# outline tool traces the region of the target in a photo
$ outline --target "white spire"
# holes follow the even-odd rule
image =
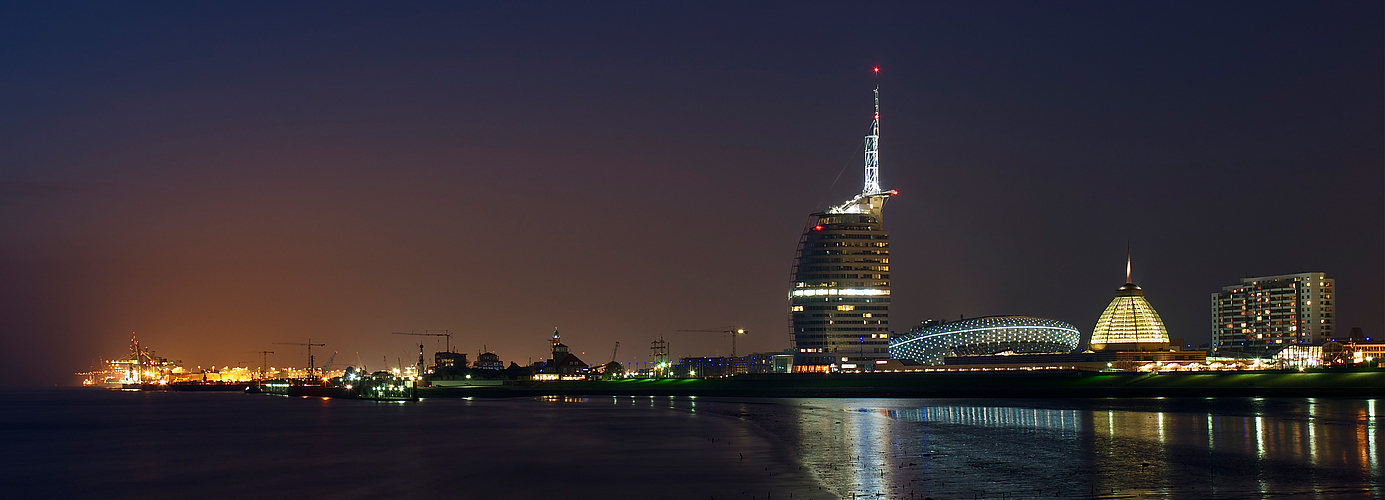
[[[878,154],[879,126],[879,92],[877,83],[874,93],[875,112],[870,135],[865,136],[865,180],[862,194],[868,195],[880,193]],[[875,73],[879,74],[879,68],[874,68]]]
[[[865,155],[864,184],[862,192],[851,199],[842,204],[830,207],[825,212],[830,213],[875,213],[878,217],[885,200],[899,193],[894,190],[885,191],[881,189],[879,174],[879,90],[877,82],[874,92],[874,105],[875,111],[869,135],[865,136]],[[878,75],[879,71],[878,67],[873,70]]]
[[[1133,283],[1131,279],[1131,260],[1129,244],[1128,243],[1127,254],[1127,260],[1126,273],[1127,277],[1126,284]]]

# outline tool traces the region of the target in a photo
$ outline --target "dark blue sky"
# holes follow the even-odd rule
[[[12,360],[2,364],[7,384],[63,384],[97,357],[119,355],[131,330],[164,354],[197,365],[255,364],[252,352],[311,335],[349,361],[410,356],[409,340],[385,331],[450,328],[466,353],[486,347],[522,364],[543,354],[553,326],[591,361],[603,361],[618,340],[623,361],[644,360],[649,341],[664,334],[677,355],[726,353],[730,342],[673,331],[738,324],[753,332],[741,344],[760,351],[788,347],[786,294],[793,249],[808,213],[860,190],[860,138],[870,125],[871,66],[882,66],[882,179],[903,194],[886,209],[892,235],[895,331],[930,318],[1022,313],[1070,321],[1086,334],[1123,279],[1125,243],[1134,247],[1135,277],[1174,335],[1205,343],[1210,331],[1209,294],[1246,276],[1322,270],[1339,281],[1339,324],[1382,336],[1385,274],[1385,9],[1377,2],[809,4],[510,3],[210,5],[171,3],[11,3],[0,6],[0,322]],[[271,364],[304,363],[302,354],[280,348]]]

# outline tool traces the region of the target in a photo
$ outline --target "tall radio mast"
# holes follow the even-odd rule
[[[874,72],[877,77],[877,84],[874,90],[874,102],[875,112],[870,134],[865,137],[865,151],[864,155],[865,165],[865,180],[862,194],[867,195],[882,193],[880,186],[878,157],[879,151],[879,122],[880,114],[878,80],[879,68],[875,67]]]

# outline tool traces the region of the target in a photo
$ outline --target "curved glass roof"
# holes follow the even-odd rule
[[[1154,347],[1161,348],[1168,347],[1169,337],[1162,319],[1145,298],[1142,289],[1132,283],[1128,283],[1119,289],[1116,296],[1103,312],[1094,328],[1090,345],[1091,349],[1097,351],[1112,349],[1134,349]]]
[[[929,325],[891,339],[888,349],[891,357],[897,359],[912,359],[927,364],[943,364],[943,358],[948,356],[997,354],[1005,352],[1022,353],[1053,353],[1070,352],[1079,346],[1081,334],[1071,324],[1051,319],[1022,316],[989,316]]]

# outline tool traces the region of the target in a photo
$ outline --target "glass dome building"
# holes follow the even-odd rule
[[[891,339],[888,350],[891,358],[915,360],[925,364],[941,364],[946,356],[990,355],[1009,352],[1019,354],[1048,353],[1065,353],[1075,350],[1079,346],[1081,334],[1072,324],[1051,319],[1022,316],[988,316],[941,323],[926,323],[911,331]]]
[[[1130,280],[1130,265],[1128,259],[1127,268],[1127,283],[1118,289],[1115,297],[1101,315],[1093,330],[1090,347],[1094,351],[1147,351],[1168,350],[1170,345],[1169,337],[1165,326],[1160,317],[1145,298],[1143,290]]]

